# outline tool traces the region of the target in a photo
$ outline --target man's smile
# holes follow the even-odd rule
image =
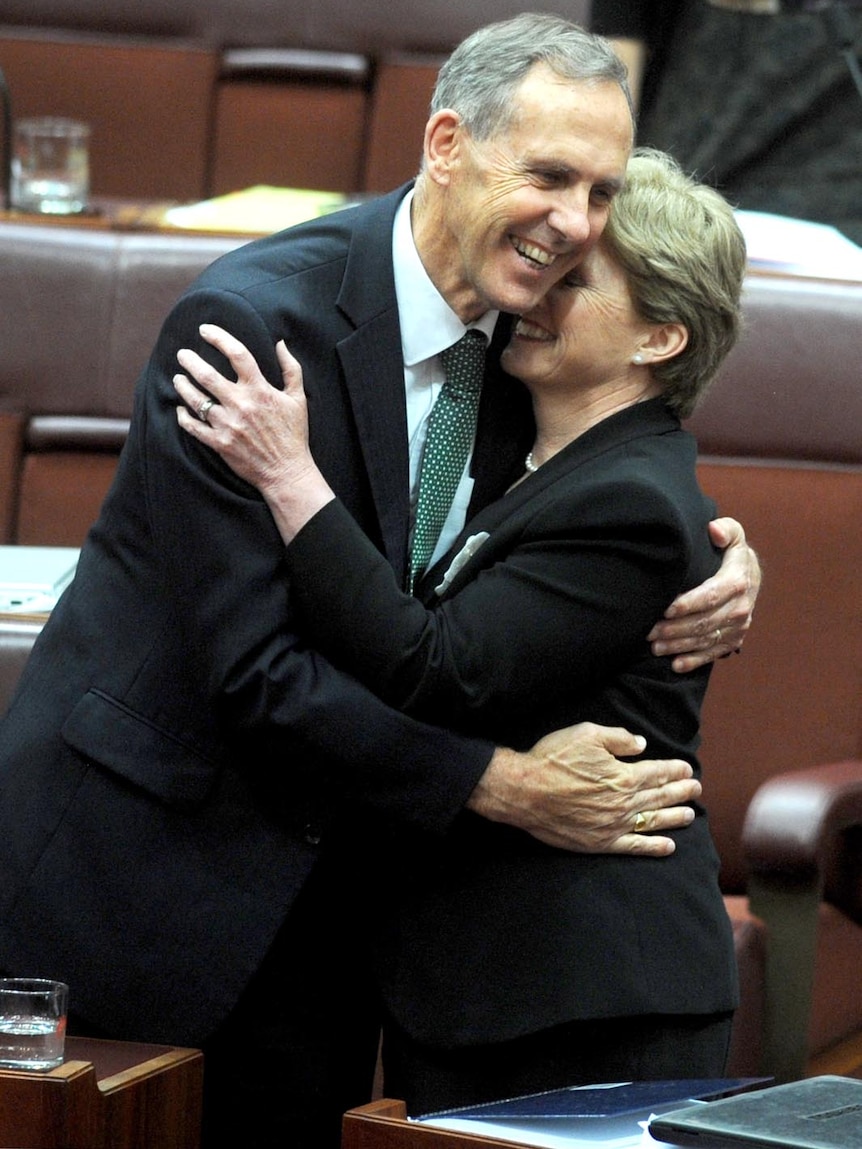
[[[556,254],[548,251],[533,242],[513,236],[510,241],[518,254],[535,266],[544,269],[552,265],[557,258]]]

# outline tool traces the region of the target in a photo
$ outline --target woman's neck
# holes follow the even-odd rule
[[[645,384],[641,372],[636,381],[623,381],[617,386],[604,385],[591,390],[574,392],[555,388],[532,388],[536,435],[531,455],[533,466],[538,467],[593,426],[621,410],[660,394],[660,389],[648,376]]]

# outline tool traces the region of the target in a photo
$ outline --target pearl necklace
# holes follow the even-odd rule
[[[539,464],[536,464],[533,459],[533,454],[531,450],[526,457],[524,463],[527,473],[532,474],[537,471]]]

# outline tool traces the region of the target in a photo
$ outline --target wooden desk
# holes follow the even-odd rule
[[[67,1037],[65,1063],[46,1073],[0,1070],[0,1146],[21,1149],[199,1149],[203,1072],[203,1057],[200,1051],[168,1046]]]
[[[166,216],[167,210],[181,205],[174,201],[137,201],[129,199],[115,199],[99,198],[93,200],[90,208],[84,212],[71,214],[31,213],[7,209],[0,210],[0,224],[5,224],[78,229],[101,232],[140,233],[208,237],[215,235],[252,239],[266,233],[254,229],[210,231],[206,229],[180,227],[168,222]]]
[[[8,209],[0,210],[0,223],[82,228],[90,230],[111,231],[121,231],[174,232],[179,230],[165,223],[165,212],[177,204],[172,201],[140,201],[113,199],[97,199],[90,210],[75,214],[31,213]]]
[[[173,235],[222,236],[251,239],[375,197],[361,192],[349,197],[340,194],[299,188],[249,187],[197,204],[183,205],[176,202],[96,198],[87,211],[75,214],[32,214],[9,209],[0,211],[0,223],[72,228],[116,232],[140,232]],[[167,214],[170,208],[192,209],[196,217],[194,222],[188,219],[169,220]]]
[[[482,1146],[517,1148],[517,1143],[435,1128],[429,1125],[409,1123],[406,1118],[406,1105],[402,1102],[386,1098],[346,1112],[343,1119],[341,1149],[478,1149]]]
[[[436,1128],[430,1125],[407,1122],[405,1103],[395,1100],[383,1099],[347,1112],[343,1119],[341,1149],[482,1149],[535,1149],[526,1142],[499,1139],[481,1134],[471,1134]],[[709,1149],[709,1144],[704,1140],[702,1149]]]

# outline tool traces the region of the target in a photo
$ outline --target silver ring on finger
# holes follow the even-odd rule
[[[202,401],[197,409],[197,415],[200,420],[208,424],[209,424],[209,412],[215,401],[209,397],[205,397]]]

